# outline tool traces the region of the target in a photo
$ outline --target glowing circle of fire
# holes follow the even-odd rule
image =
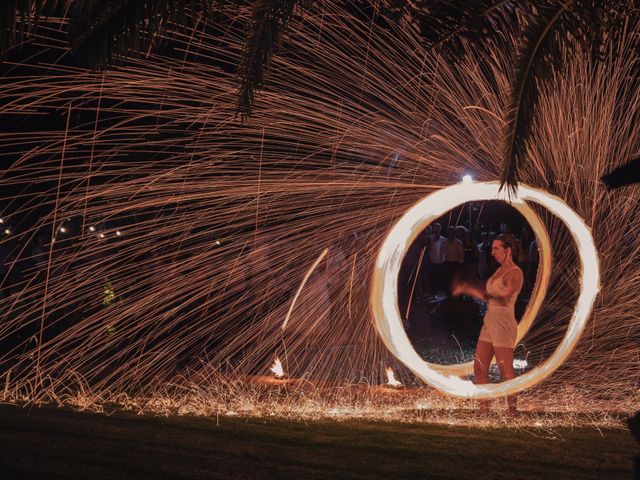
[[[511,205],[524,216],[535,235],[539,251],[539,266],[530,298],[526,308],[518,324],[516,344],[522,340],[530,328],[541,307],[547,291],[551,270],[551,243],[545,226],[535,211],[525,202],[516,202]],[[465,363],[445,365],[430,363],[430,367],[444,374],[461,376],[473,373],[473,360]],[[470,185],[473,180],[463,178],[463,184]],[[428,223],[440,216],[439,214],[428,220]],[[412,236],[410,244],[416,237]]]
[[[391,230],[383,243],[376,260],[372,281],[371,304],[376,329],[387,348],[421,379],[443,392],[453,396],[468,398],[489,399],[512,394],[530,387],[547,377],[560,366],[576,345],[583,331],[599,288],[599,263],[596,249],[589,229],[578,215],[560,199],[544,191],[521,185],[516,194],[509,198],[513,206],[523,212],[527,211],[518,207],[530,201],[541,205],[564,222],[576,243],[581,265],[580,293],[565,336],[551,356],[536,368],[514,379],[497,384],[476,385],[471,382],[424,361],[415,351],[404,329],[398,307],[398,275],[403,258],[414,239],[428,224],[451,209],[470,201],[495,200],[507,201],[506,192],[500,190],[498,181],[478,183],[463,183],[444,188],[429,195],[408,210]],[[541,271],[550,267],[541,263]],[[525,216],[530,222],[532,217]]]

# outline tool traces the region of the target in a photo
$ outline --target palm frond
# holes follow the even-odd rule
[[[607,174],[603,175],[601,179],[607,188],[613,189],[629,185],[635,183],[640,183],[640,155],[632,158],[628,163],[616,168]]]
[[[238,110],[242,117],[248,116],[253,109],[256,91],[263,85],[266,73],[270,65],[276,46],[280,44],[284,34],[293,17],[296,7],[303,6],[304,0],[257,0],[253,7],[239,70]]]
[[[155,2],[148,2],[141,0],[87,0],[82,2],[76,2],[70,14],[69,27],[69,42],[75,55],[88,65],[100,67],[112,63],[117,57],[133,52],[147,51],[156,37],[161,34],[161,29],[166,26],[167,14],[171,14],[174,2],[170,0],[159,0]]]
[[[562,17],[566,17],[573,2],[568,1],[558,5],[550,4],[538,7],[535,15],[531,16],[523,34],[524,43],[515,66],[515,78],[511,88],[509,107],[506,117],[503,145],[503,166],[501,182],[511,192],[515,192],[518,182],[518,176],[531,129],[531,120],[538,98],[540,86],[545,84],[552,78],[554,73],[562,63],[560,33],[567,23]]]
[[[507,24],[517,22],[517,15],[526,3],[524,0],[445,0],[412,2],[405,0],[405,10],[418,26],[427,49],[435,49],[443,47],[440,51],[452,61],[456,61],[457,56],[464,51],[464,42],[468,42],[479,48],[488,50],[490,46],[502,40],[505,32],[503,26]],[[392,8],[397,9],[403,0],[394,0]]]
[[[530,135],[531,124],[539,93],[549,85],[554,73],[561,70],[564,58],[563,51],[590,51],[595,61],[617,54],[614,46],[619,40],[619,36],[626,30],[625,24],[637,15],[637,7],[633,8],[635,2],[628,0],[568,0],[562,1],[535,2],[536,6],[523,31],[523,43],[516,66],[510,99],[510,108],[507,114],[503,148],[502,186],[513,192],[517,187],[521,169],[526,157],[526,143]]]
[[[56,9],[67,2],[64,0],[2,0],[0,3],[0,55],[3,55],[18,42],[22,40],[38,26],[38,21],[40,17],[45,17],[54,13]]]
[[[70,14],[69,27],[69,40],[74,54],[91,67],[102,67],[113,63],[121,56],[144,53],[150,50],[166,30],[170,23],[177,28],[190,26],[192,20],[188,12],[207,15],[215,10],[216,5],[220,6],[226,2],[219,0],[155,0],[151,2],[147,0],[85,0],[76,2]]]

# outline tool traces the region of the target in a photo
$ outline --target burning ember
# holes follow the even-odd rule
[[[273,373],[276,378],[283,378],[285,375],[281,362],[278,357],[276,357],[274,362],[270,369]]]
[[[402,383],[395,379],[394,373],[391,367],[387,367],[386,372],[388,380],[387,385],[391,386],[392,387],[398,387],[402,386]]]

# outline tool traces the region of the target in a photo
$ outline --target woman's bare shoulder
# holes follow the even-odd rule
[[[515,279],[523,277],[523,273],[521,269],[521,268],[516,265],[505,275],[505,276],[509,278]]]

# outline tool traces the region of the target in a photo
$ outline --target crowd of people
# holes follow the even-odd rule
[[[513,255],[515,261],[524,273],[524,284],[522,293],[525,297],[530,294],[535,282],[539,257],[538,247],[535,238],[527,227],[523,227],[518,235],[513,234],[509,225],[502,222],[499,232],[482,230],[474,233],[463,226],[448,226],[445,232],[440,223],[435,223],[424,230],[410,248],[403,263],[400,288],[414,292],[414,298],[437,295],[451,296],[451,286],[456,278],[462,278],[468,281],[475,279],[485,282],[499,266],[491,254],[491,245],[496,236],[503,234],[513,236],[515,244]]]

